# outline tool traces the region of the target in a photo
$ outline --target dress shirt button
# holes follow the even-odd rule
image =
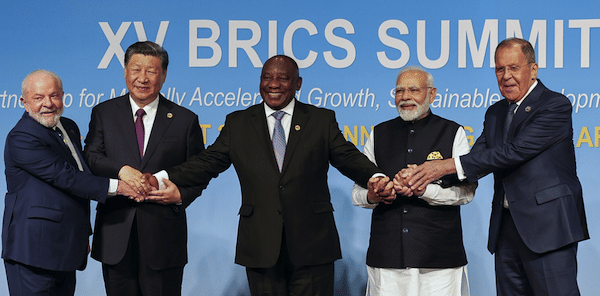
[[[409,152],[407,153],[412,153],[413,151],[412,147],[411,149],[410,147],[407,151]]]
[[[408,233],[409,232],[408,228],[405,228],[401,231],[404,233]]]

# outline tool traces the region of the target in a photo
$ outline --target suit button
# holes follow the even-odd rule
[[[282,211],[281,210],[277,210],[277,214],[280,215],[282,214]]]
[[[408,213],[408,209],[407,208],[403,208],[403,212],[404,214]]]
[[[412,128],[409,132],[410,134],[414,134],[415,132]]]
[[[279,190],[281,191],[284,190],[284,186],[279,186]]]
[[[405,228],[401,231],[404,233],[408,233],[409,232],[408,228]]]
[[[412,153],[413,151],[412,147],[411,149],[410,147],[407,151],[409,152],[407,153]]]

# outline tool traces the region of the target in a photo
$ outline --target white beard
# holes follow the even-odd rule
[[[43,112],[52,111],[49,109],[44,107],[37,113],[35,113],[31,111],[28,112],[30,116],[42,125],[48,128],[52,128],[56,126],[57,125],[62,114],[64,110],[65,109],[58,109],[58,112],[53,115],[55,116],[49,117],[45,117],[40,114]]]
[[[413,121],[419,118],[430,110],[429,97],[428,93],[425,101],[421,104],[417,104],[414,100],[400,102],[397,106],[397,110],[401,118],[405,121]],[[402,110],[401,106],[406,104],[414,104],[418,107],[412,110]]]

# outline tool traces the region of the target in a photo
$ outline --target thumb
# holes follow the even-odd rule
[[[175,185],[172,181],[171,181],[168,179],[163,178],[163,181],[166,187],[176,186]]]

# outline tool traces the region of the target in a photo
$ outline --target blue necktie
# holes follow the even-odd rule
[[[503,132],[504,132],[503,137],[504,142],[506,142],[507,137],[509,128],[513,118],[515,112],[514,112],[517,106],[517,104],[515,103],[510,103],[509,106]]]
[[[272,115],[276,120],[272,137],[272,144],[279,170],[281,172],[285,155],[286,145],[285,135],[281,121],[286,112],[280,110],[273,113]]]

